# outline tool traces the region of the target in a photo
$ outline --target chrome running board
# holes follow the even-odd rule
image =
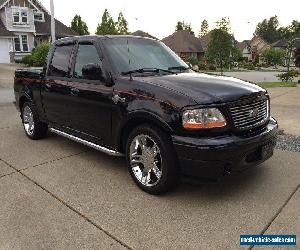
[[[105,153],[112,156],[116,156],[120,157],[125,155],[117,151],[112,150],[107,148],[93,143],[82,139],[80,138],[69,134],[53,128],[50,128],[49,130],[54,133],[60,135],[76,142],[78,142],[82,144],[97,150]]]

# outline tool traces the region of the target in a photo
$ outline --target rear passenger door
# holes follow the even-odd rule
[[[98,80],[94,80],[88,79],[83,73],[83,68],[87,65],[99,65],[104,73],[103,64],[103,58],[100,47],[96,42],[83,41],[78,43],[74,56],[73,65],[73,73],[69,85],[71,89],[70,91],[69,114],[71,128],[82,133],[83,136],[89,136],[86,139],[94,141],[109,146],[111,139],[111,113],[112,103],[111,99],[112,93],[112,87],[106,86],[106,80],[104,74],[102,78]]]
[[[68,101],[70,90],[68,83],[70,79],[70,64],[73,51],[74,47],[74,44],[63,44],[59,45],[56,45],[52,54],[53,55],[49,65],[45,80],[42,89],[42,97],[45,113],[49,122],[55,125],[66,127],[70,125],[68,114]]]

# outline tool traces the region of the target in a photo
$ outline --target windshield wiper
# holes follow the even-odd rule
[[[163,69],[157,68],[140,68],[142,69],[138,69],[125,72],[122,72],[122,75],[130,75],[134,73],[153,73],[151,72],[156,73],[165,72],[167,73],[174,74],[176,73],[170,70]]]
[[[190,69],[188,67],[180,66],[172,66],[174,67],[169,67],[168,70],[180,70],[180,72]]]

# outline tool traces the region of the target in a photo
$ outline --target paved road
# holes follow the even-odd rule
[[[257,83],[258,82],[280,82],[280,81],[277,76],[277,75],[283,73],[281,72],[263,72],[253,71],[249,71],[247,72],[225,72],[224,75],[233,77],[248,81]],[[298,77],[299,78],[295,78],[295,81],[299,80],[300,78]]]
[[[11,102],[2,101],[0,107],[0,249],[153,249],[239,249],[239,234],[293,233],[300,235],[300,218],[299,214],[300,198],[300,154],[286,151],[276,151],[275,156],[260,167],[238,175],[233,175],[216,184],[194,184],[185,181],[173,192],[167,195],[158,197],[148,195],[140,191],[131,180],[122,158],[113,158],[58,136],[51,134],[44,140],[34,141],[27,139],[20,124],[20,118]],[[279,98],[281,93],[272,93]]]

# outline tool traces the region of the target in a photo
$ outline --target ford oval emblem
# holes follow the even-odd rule
[[[249,113],[248,117],[251,118],[252,118],[258,115],[259,114],[259,110],[257,109],[252,109],[254,110],[250,110]]]

